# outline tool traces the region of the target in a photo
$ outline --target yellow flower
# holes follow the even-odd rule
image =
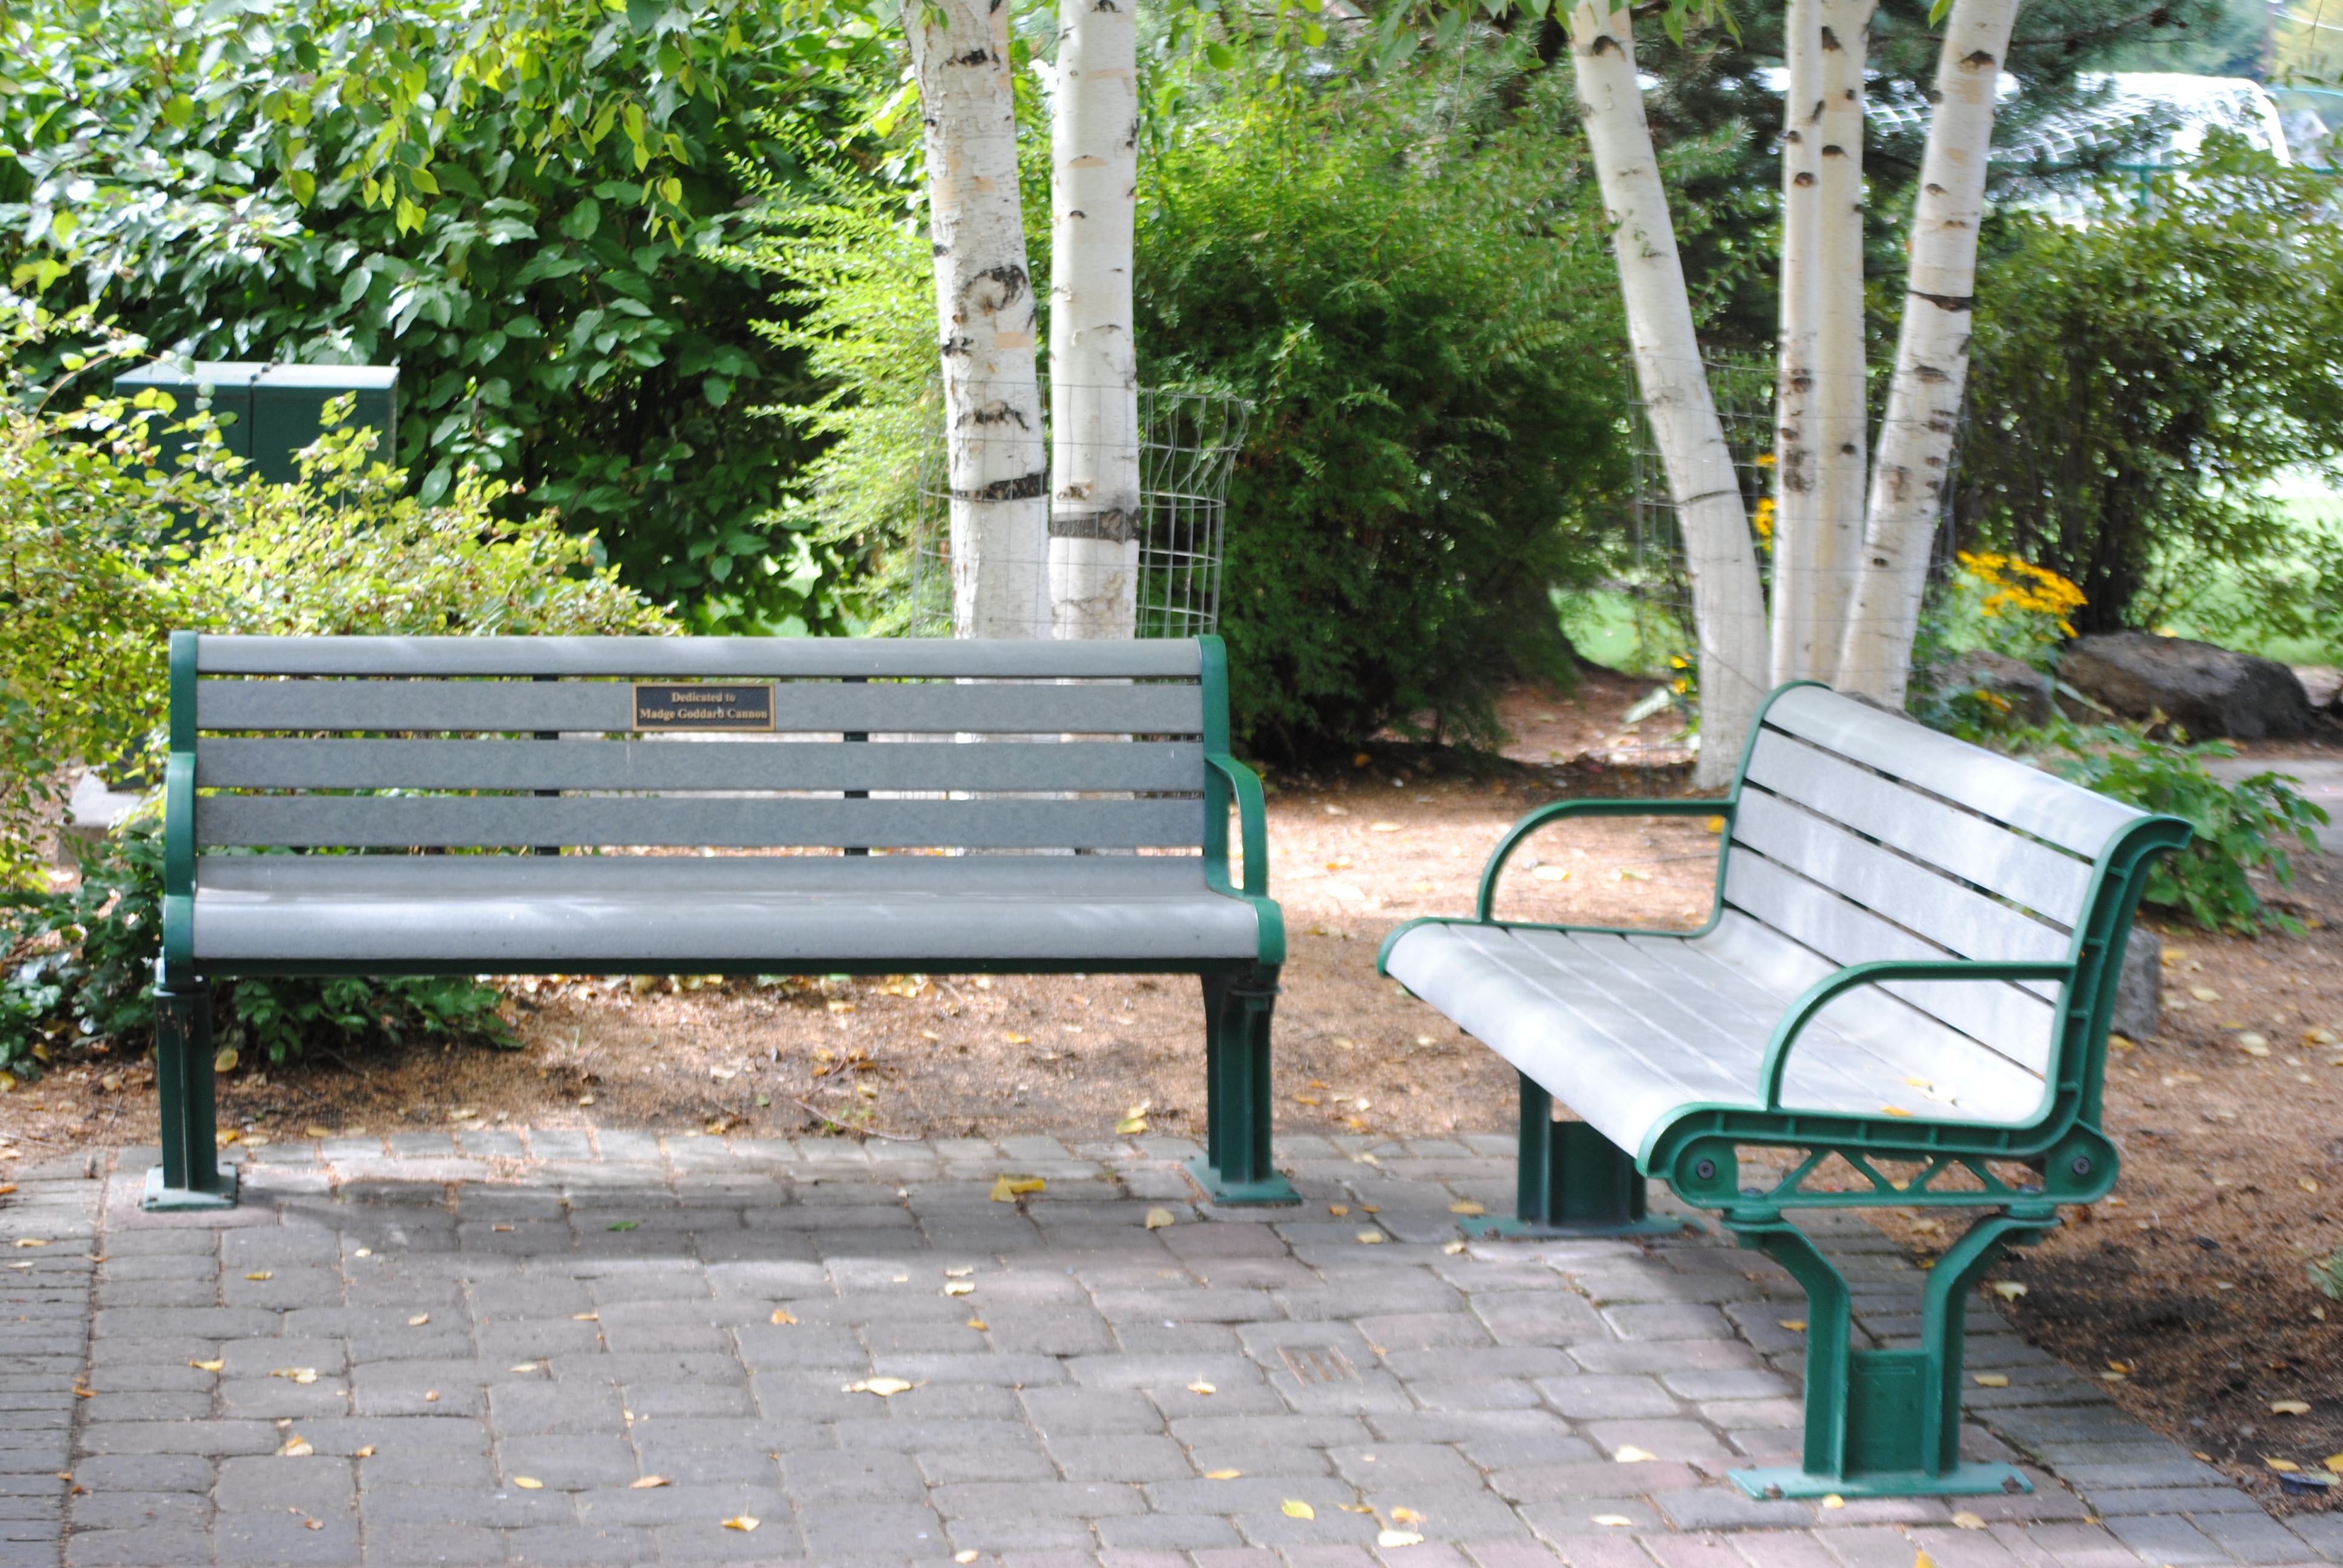
[[[1774,520],[1775,510],[1775,503],[1771,498],[1759,499],[1753,522],[1754,529],[1761,538],[1770,538],[1774,531]]]
[[[1776,460],[1775,456],[1769,453],[1758,456],[1755,460],[1756,465],[1762,468],[1769,468],[1775,467]]]

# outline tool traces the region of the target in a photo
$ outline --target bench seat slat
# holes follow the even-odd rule
[[[201,742],[196,779],[199,788],[657,790],[1095,790],[1198,791],[1204,775],[1203,748],[1197,742],[1054,744],[916,742],[861,744],[801,741],[447,740],[309,739],[214,738]]]
[[[356,848],[568,846],[692,846],[763,848],[853,845],[877,848],[1192,847],[1202,842],[1203,809],[1200,799],[786,799],[710,797],[585,798],[477,797],[419,799],[318,796],[277,797],[216,795],[197,798],[194,829],[199,846],[344,846]]]
[[[1206,889],[1201,859],[1161,857],[746,857],[622,856],[571,857],[211,856],[199,865],[193,921],[198,963],[476,963],[483,970],[595,972],[690,962],[960,961],[1000,960],[1190,963],[1254,957],[1259,932],[1252,906]]]
[[[2017,762],[1998,757],[1896,715],[1871,710],[1820,688],[1801,688],[1783,693],[1765,711],[1767,724],[2093,859],[2116,833],[2146,813]]]
[[[206,635],[197,640],[197,668],[203,674],[398,676],[614,676],[654,678],[1196,678],[1202,668],[1198,646],[1192,638],[1077,641],[930,638],[344,637],[292,638]]]
[[[1632,1151],[1687,1103],[1758,1106],[1756,1079],[1771,1022],[1715,1000],[1724,990],[1716,970],[1728,961],[1746,979],[1754,970],[1800,971],[1817,961],[1812,954],[1752,962],[1752,951],[1790,945],[1777,933],[1732,915],[1734,936],[1674,940],[1455,924],[1414,927],[1387,957],[1392,975],[1534,1080],[1564,1088],[1566,1102],[1609,1140]],[[1941,1120],[2019,1126],[2039,1112],[2043,1089],[2037,1081],[1957,1034],[1849,1033],[1835,1006],[1811,1026],[1785,1078],[1785,1107],[1875,1116],[1892,1104]],[[1656,992],[1651,984],[1623,985],[1614,959],[1623,948],[1644,949],[1678,996],[1699,997],[1704,1033],[1670,1034],[1639,1004]],[[1906,1079],[1963,1086],[1950,1104],[1928,1101]]]
[[[1725,901],[1838,964],[1888,960],[1943,960],[1955,956],[1905,930],[1886,922],[1784,867],[1755,856],[1734,855],[1727,859]],[[1896,982],[1885,988],[2036,1074],[2046,1070],[2056,1017],[2054,1007],[2026,990],[2005,982]]]
[[[1771,796],[1751,791],[1745,797],[1734,822],[1735,855],[1751,849],[1913,930],[1956,956],[1992,960],[2056,961],[2067,957],[2068,936]],[[2054,982],[2036,981],[2028,987],[2053,1000],[2058,989]]]
[[[268,680],[219,679],[198,682],[196,721],[203,730],[573,732],[627,733],[634,723],[631,686],[616,681]],[[977,686],[804,682],[777,686],[774,699],[776,730],[788,733],[1047,733],[1194,735],[1202,731],[1202,689],[1196,686],[1008,684]]]
[[[1825,752],[1781,732],[1762,732],[1752,750],[1747,775],[1749,782],[2072,928],[2089,890],[2090,863],[2070,856]]]

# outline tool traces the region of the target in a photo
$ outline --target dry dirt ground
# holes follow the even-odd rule
[[[2030,1338],[2094,1375],[2137,1414],[2247,1480],[2275,1510],[2324,1505],[2278,1495],[2271,1459],[2315,1470],[2343,1449],[2343,1306],[2313,1290],[2304,1264],[2343,1245],[2343,1050],[2316,1032],[2343,1037],[2343,863],[2312,857],[2286,901],[2318,926],[2304,937],[2239,940],[2167,929],[2167,996],[2181,1000],[2157,1037],[2111,1053],[2107,1121],[2126,1156],[2118,1192],[1997,1272],[2027,1291],[2003,1307]],[[514,1122],[886,1137],[1053,1131],[1096,1139],[1137,1111],[1155,1131],[1202,1131],[1202,1010],[1193,980],[1098,975],[1049,978],[930,976],[782,984],[589,977],[507,984],[521,1050],[431,1047],[241,1067],[221,1081],[222,1124],[248,1141]],[[1286,909],[1292,945],[1276,1020],[1279,1125],[1406,1137],[1511,1128],[1517,1102],[1512,1070],[1373,972],[1377,942],[1412,915],[1469,910],[1484,854],[1529,805],[1566,796],[1684,795],[1687,773],[1665,717],[1629,729],[1619,719],[1649,685],[1595,671],[1572,694],[1522,689],[1503,705],[1514,741],[1495,759],[1387,742],[1328,775],[1271,774],[1272,890]],[[1499,895],[1502,913],[1581,922],[1681,927],[1705,916],[1716,840],[1702,819],[1632,818],[1544,830],[1514,860]],[[0,1160],[155,1139],[151,1069],[142,1061],[84,1053],[0,1099]],[[1886,1213],[1877,1222],[1924,1256],[1948,1239],[1920,1217]]]

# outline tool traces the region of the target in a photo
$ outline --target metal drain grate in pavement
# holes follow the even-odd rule
[[[1305,1385],[1361,1381],[1359,1373],[1340,1350],[1332,1347],[1299,1347],[1284,1346],[1278,1349],[1281,1358],[1298,1381]]]

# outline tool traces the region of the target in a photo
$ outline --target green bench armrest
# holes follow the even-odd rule
[[[1500,841],[1484,867],[1476,900],[1474,920],[1484,923],[1491,920],[1499,875],[1514,850],[1533,831],[1552,821],[1570,816],[1688,816],[1725,818],[1728,829],[1736,805],[1733,799],[1635,799],[1569,800],[1552,803],[1530,812],[1513,826]]]
[[[1946,960],[1879,960],[1846,966],[1810,986],[1783,1015],[1773,1030],[1758,1075],[1765,1112],[1779,1111],[1781,1088],[1793,1046],[1809,1020],[1838,996],[1857,987],[1896,980],[1993,982],[2026,980],[2072,980],[2077,966],[2066,960],[2013,961]]]

